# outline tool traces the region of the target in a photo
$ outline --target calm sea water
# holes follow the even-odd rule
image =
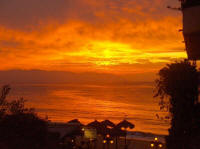
[[[12,89],[7,99],[14,99],[22,97],[27,100],[27,106],[34,107],[41,117],[45,117],[47,115],[50,120],[60,122],[66,122],[72,119],[78,118],[82,123],[87,124],[95,119],[100,120],[109,119],[114,122],[117,123],[125,118],[135,124],[135,128],[133,130],[137,131],[150,132],[160,134],[167,134],[167,130],[169,126],[169,123],[157,118],[156,114],[162,115],[167,114],[159,110],[158,99],[153,99],[153,85],[141,83],[138,83],[134,85],[94,85],[62,84],[19,84],[11,85]]]

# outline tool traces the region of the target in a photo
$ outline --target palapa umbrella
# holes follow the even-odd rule
[[[88,127],[97,128],[101,127],[101,123],[99,121],[95,120],[96,121],[91,122],[88,124],[87,125]]]
[[[82,136],[83,135],[82,128],[84,125],[77,119],[72,119],[74,120],[70,120],[70,121],[66,123],[72,127],[71,130],[71,134],[70,132],[68,136],[70,135],[73,136],[80,136],[81,135]]]
[[[103,129],[101,133],[104,137],[105,136],[109,134],[109,135],[113,135],[111,134],[112,132],[111,128],[114,128],[115,126],[115,124],[109,120],[105,120],[100,123],[103,125]]]
[[[74,119],[69,121],[68,120],[67,124],[74,125],[84,126],[83,125],[78,119]]]
[[[121,128],[124,128],[125,132],[125,149],[127,149],[127,143],[126,139],[127,131],[126,132],[127,128],[133,129],[135,126],[135,125],[126,120],[124,120],[122,121],[116,125],[116,128],[119,129],[124,130]]]
[[[115,127],[111,129],[111,135],[115,137],[124,136],[126,135],[126,132],[125,131],[120,129],[120,128]]]
[[[123,136],[127,135],[126,134],[126,132],[125,131],[120,129],[121,128],[115,127],[111,129],[111,136],[115,137],[115,142],[116,146],[115,144],[116,149],[118,149],[118,137]]]
[[[90,122],[87,126],[87,127],[91,127],[96,129],[98,134],[101,134],[102,131],[104,126],[98,121],[96,120],[92,122]]]
[[[124,120],[122,121],[115,126],[121,129],[122,128],[128,129],[127,128],[133,129],[135,126],[135,125],[126,120]]]
[[[100,122],[96,120],[92,122],[87,125],[89,127],[95,128],[96,129],[98,134],[100,134],[104,136],[108,134],[110,134],[111,129],[107,128],[107,124],[106,126],[105,124]]]
[[[101,122],[101,124],[106,126],[107,128],[108,126],[113,128],[114,126],[115,128],[115,124],[109,120],[105,120]]]

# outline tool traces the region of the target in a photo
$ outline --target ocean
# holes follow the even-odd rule
[[[166,115],[167,113],[160,110],[158,103],[159,99],[153,98],[153,83],[132,83],[134,84],[122,85],[124,84],[106,85],[72,84],[11,84],[11,91],[8,96],[8,100],[17,99],[23,97],[26,101],[27,99],[26,106],[35,108],[35,109],[39,116],[43,118],[48,117],[49,120],[57,122],[66,122],[73,119],[79,119],[84,125],[96,119],[100,121],[103,120],[108,119],[116,123],[120,122],[121,120],[126,119],[131,122],[136,126],[132,131],[139,131],[165,135],[168,133],[169,121],[164,120],[166,119],[159,118],[155,115],[159,115],[161,117]]]

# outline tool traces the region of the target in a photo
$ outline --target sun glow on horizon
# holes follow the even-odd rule
[[[133,45],[118,42],[108,41],[91,41],[86,44],[86,45],[82,47],[80,51],[68,52],[62,54],[68,57],[80,57],[79,61],[83,63],[89,63],[94,64],[98,66],[113,66],[123,64],[134,64],[145,63],[147,59],[149,63],[150,62],[152,63],[165,62],[170,62],[170,58],[173,59],[181,59],[186,58],[186,54],[184,51],[180,52],[167,52],[153,53],[147,51],[154,51],[152,49],[146,50],[147,52],[146,52],[141,49],[135,49],[131,46]],[[157,49],[153,49],[157,51],[162,51],[158,49]]]
[[[100,66],[118,65],[121,63],[132,63],[130,59],[132,59],[132,56],[136,54],[140,54],[141,52],[138,50],[133,49],[130,45],[126,44],[109,41],[91,41],[80,50],[82,51],[68,53],[67,55],[70,56],[76,56],[85,57],[85,59],[89,62],[97,65]]]

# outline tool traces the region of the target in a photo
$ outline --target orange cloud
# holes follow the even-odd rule
[[[33,69],[56,70],[82,72],[87,71],[121,73],[152,72],[158,67],[151,68],[147,66],[154,64],[158,66],[162,63],[170,62],[175,59],[179,59],[186,58],[182,35],[178,31],[181,27],[181,17],[162,9],[168,1],[162,1],[155,0],[150,3],[149,1],[137,1],[129,0],[125,2],[111,0],[107,1],[85,0],[75,0],[79,3],[68,3],[72,8],[68,6],[62,8],[60,3],[52,8],[53,1],[47,6],[59,12],[50,12],[54,15],[50,17],[46,10],[31,8],[31,12],[27,15],[32,18],[32,14],[36,14],[37,25],[30,21],[23,20],[23,15],[19,13],[17,15],[24,23],[20,28],[16,27],[20,24],[13,27],[9,24],[12,22],[0,16],[0,20],[4,20],[4,23],[0,24],[0,54],[1,70],[10,69]],[[40,12],[46,13],[39,18]],[[36,0],[33,4],[39,4]],[[155,7],[149,7],[153,3]],[[12,13],[14,13],[17,8],[15,8]],[[122,72],[120,69],[127,70]],[[6,7],[10,8],[7,3]],[[39,12],[35,12],[37,9]],[[58,9],[60,6],[61,10]]]

